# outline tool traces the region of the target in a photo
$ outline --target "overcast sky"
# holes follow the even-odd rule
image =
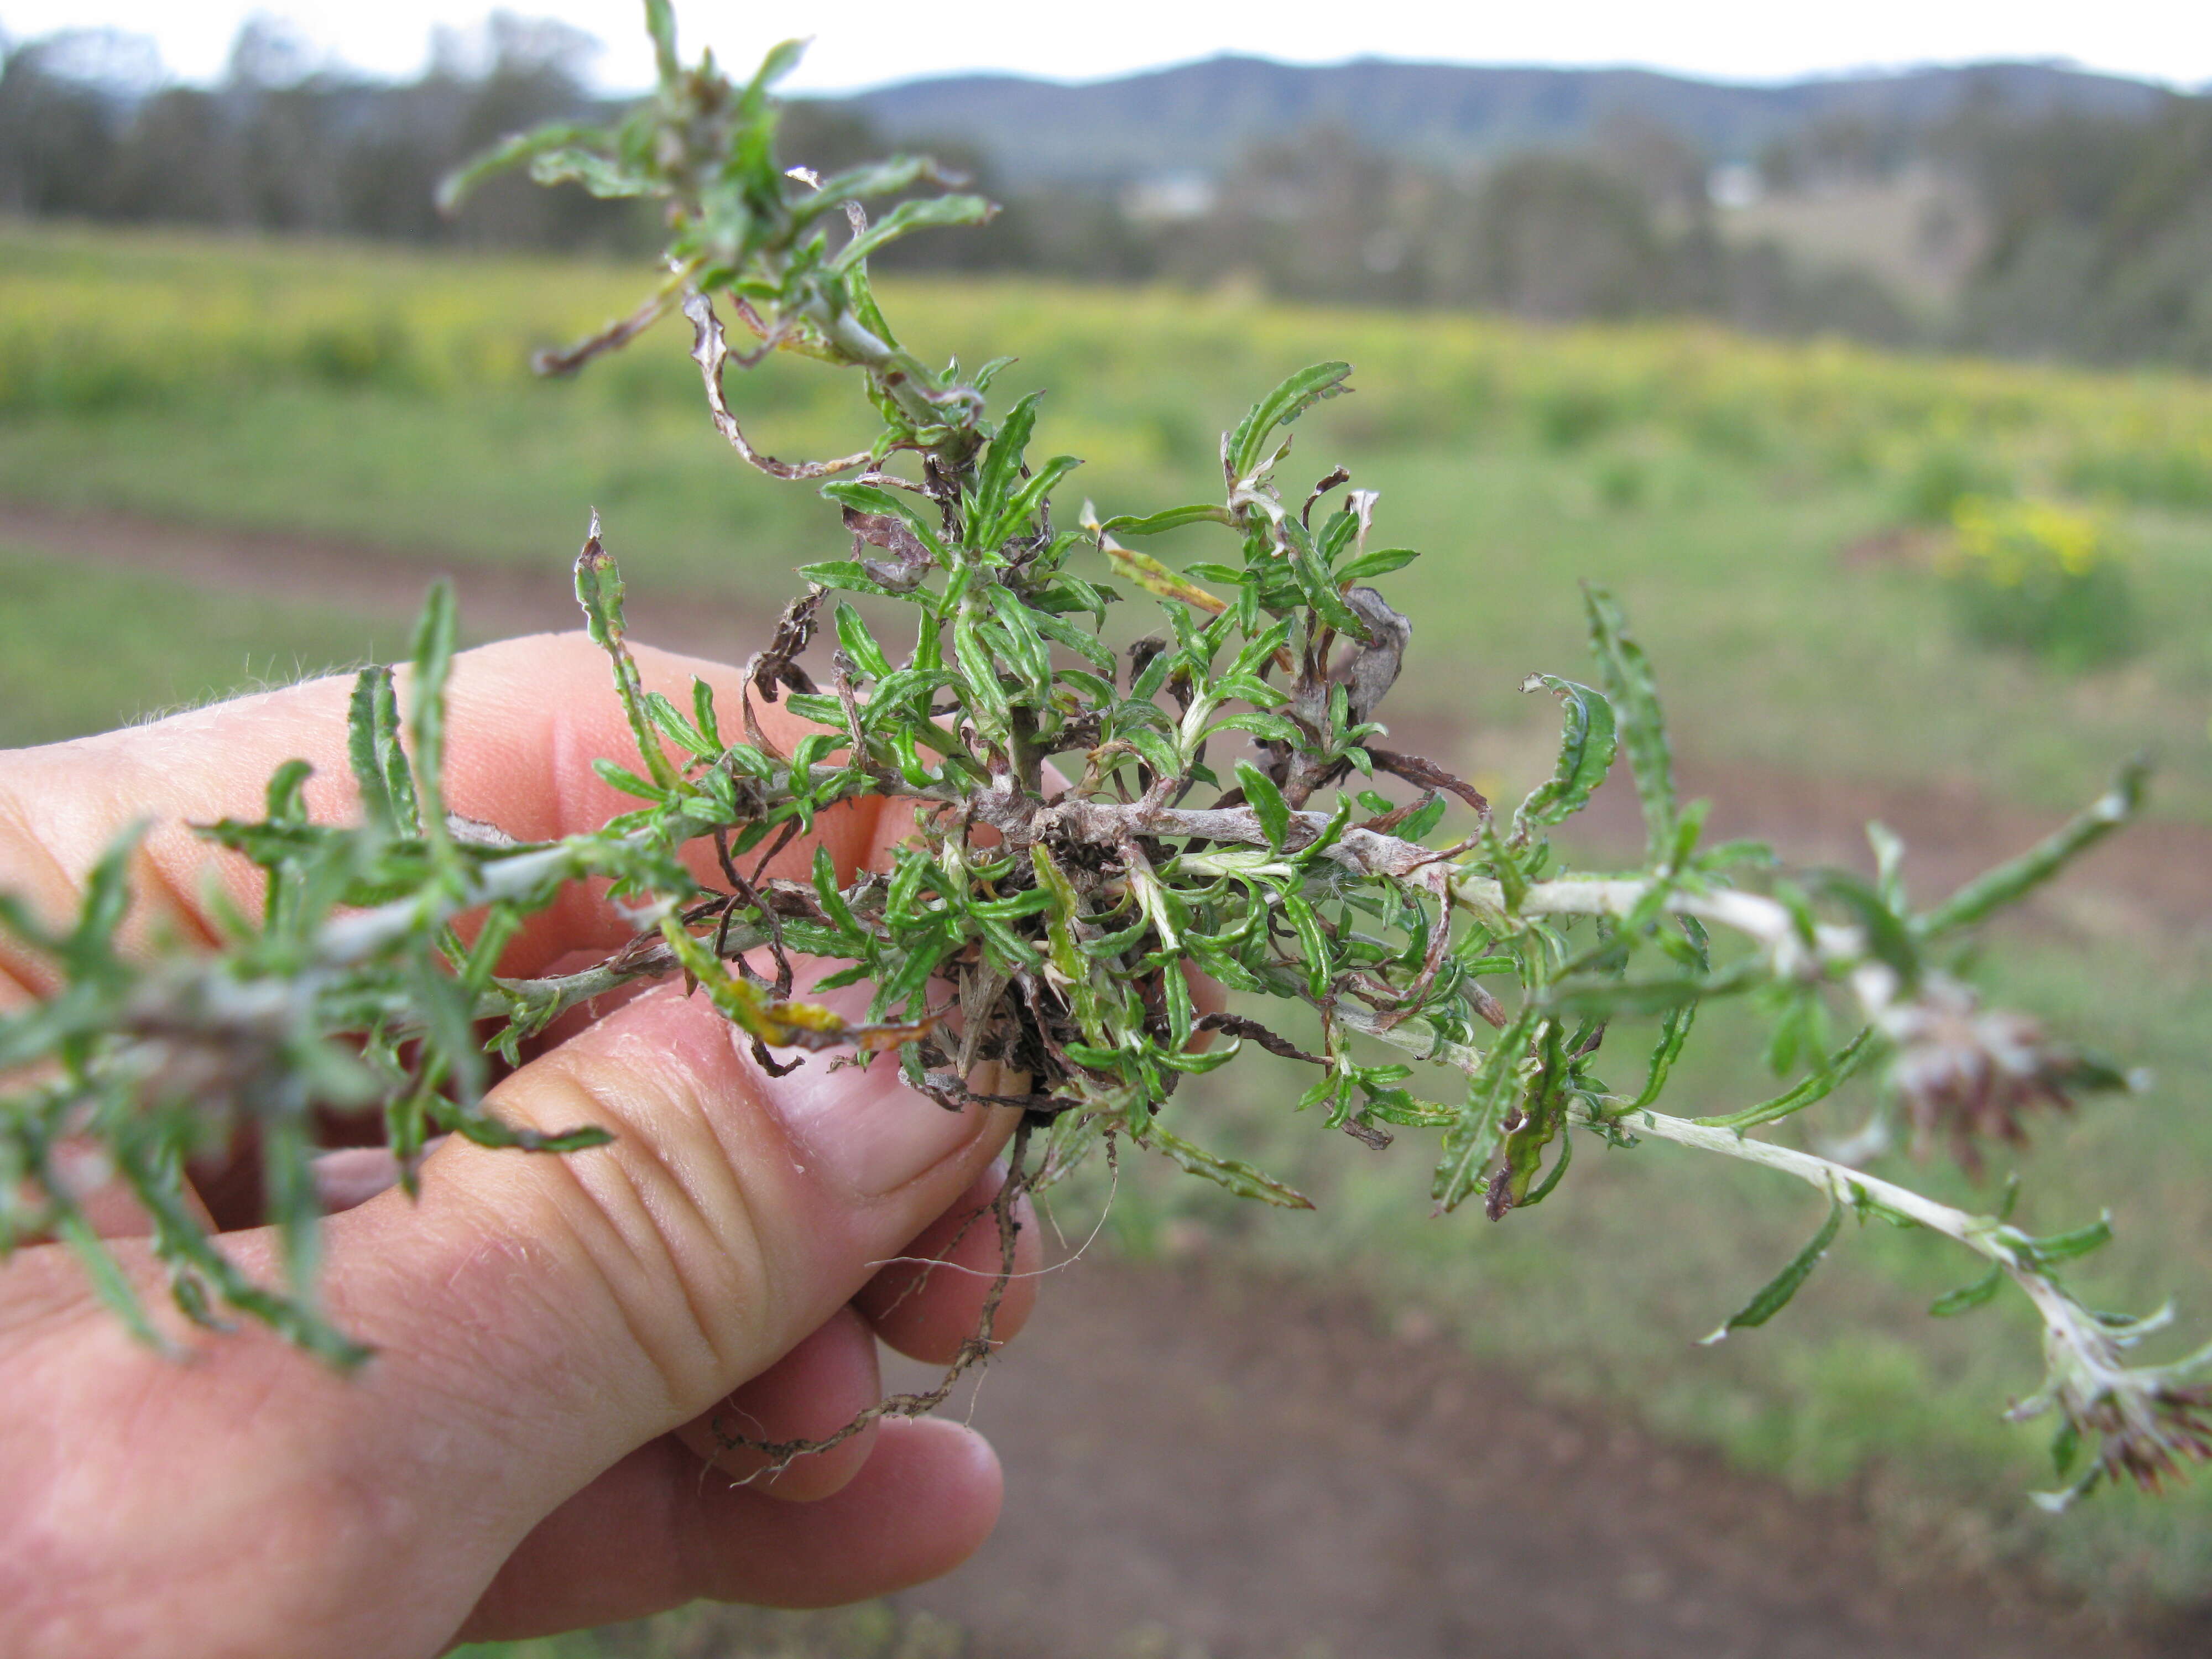
[[[2212,82],[2212,9],[2202,0],[1856,0],[1842,5],[1757,0],[1575,0],[1547,4],[1455,0],[1368,0],[1329,6],[1241,0],[1118,0],[1105,5],[1056,0],[953,0],[950,5],[889,0],[696,0],[679,6],[693,46],[705,40],[730,58],[750,60],[783,34],[817,37],[794,88],[840,91],[924,74],[995,69],[1069,79],[1095,78],[1233,50],[1315,63],[1364,55],[1475,62],[1641,65],[1731,80],[1771,80],[1856,69],[2002,58],[2057,59],[2193,88]],[[241,19],[257,9],[293,18],[331,58],[381,74],[407,76],[422,67],[433,25],[469,25],[489,9],[466,0],[0,0],[0,29],[18,39],[68,27],[112,26],[154,36],[170,72],[192,80],[216,76]],[[639,86],[647,76],[634,0],[518,0],[511,10],[568,20],[605,42],[596,78],[612,89]]]

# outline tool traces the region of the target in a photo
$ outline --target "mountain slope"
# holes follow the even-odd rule
[[[963,76],[904,82],[855,95],[848,103],[888,136],[902,140],[958,138],[986,154],[1006,184],[1106,184],[1176,170],[1219,173],[1250,143],[1320,125],[1340,125],[1380,149],[1434,162],[1468,162],[1533,145],[1571,144],[1614,122],[1651,123],[1671,129],[1717,158],[1747,158],[1766,143],[1823,120],[1851,119],[1877,129],[1937,120],[1970,104],[2025,116],[2061,110],[2091,115],[2149,118],[2169,95],[2152,84],[2045,64],[1999,64],[1826,78],[1771,86],[1710,82],[1646,70],[1480,66],[1364,59],[1329,66],[1291,65],[1253,57],[1224,56],[1113,80],[1076,84],[1002,75]]]

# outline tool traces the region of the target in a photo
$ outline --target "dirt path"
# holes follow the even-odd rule
[[[982,1387],[974,1414],[1006,1462],[1009,1498],[997,1535],[961,1572],[898,1599],[958,1623],[975,1659],[2177,1659],[2212,1651],[2212,1614],[2119,1628],[2061,1604],[2015,1577],[1925,1576],[1908,1583],[1879,1558],[1875,1529],[1847,1498],[1806,1500],[1589,1413],[1542,1406],[1437,1340],[1389,1335],[1362,1304],[1285,1281],[1091,1260],[1056,1274],[1035,1322]]]
[[[1713,800],[1706,844],[1744,837],[1767,841],[1795,867],[1826,863],[1874,872],[1864,825],[1876,819],[1899,833],[1908,849],[1905,866],[1909,890],[1923,907],[1948,894],[1996,861],[2024,851],[2060,825],[2068,815],[1997,800],[1963,787],[1874,786],[1744,763],[1717,763],[1692,756],[1680,768],[1682,797]],[[2197,825],[2153,820],[2137,823],[2085,855],[2078,865],[2032,900],[2021,915],[2032,925],[2080,936],[2187,937],[2212,922],[2212,831]],[[1577,824],[1578,834],[1635,858],[1644,842],[1639,810],[1631,781],[1619,773],[1601,788]]]
[[[291,533],[173,523],[110,510],[58,509],[33,503],[0,502],[0,541],[57,559],[151,574],[209,589],[246,592],[272,601],[350,611],[376,618],[413,617],[428,585],[441,574],[453,582],[464,625],[475,638],[491,639],[580,628],[580,615],[562,566],[506,567]],[[785,595],[769,596],[757,609],[648,589],[632,589],[628,605],[632,629],[640,637],[675,650],[726,659],[741,657],[766,641],[758,619],[772,617]]]

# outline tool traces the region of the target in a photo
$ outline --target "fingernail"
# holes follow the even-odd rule
[[[973,1141],[983,1130],[988,1109],[975,1106],[953,1112],[905,1086],[894,1051],[874,1055],[863,1068],[850,1054],[826,1053],[805,1055],[796,1071],[781,1079],[761,1075],[762,1096],[782,1124],[805,1172],[854,1198],[878,1198],[915,1180]],[[853,1020],[865,1017],[869,993],[864,986],[823,993],[799,992],[802,1000],[828,1006]]]

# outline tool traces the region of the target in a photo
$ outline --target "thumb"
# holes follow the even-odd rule
[[[393,1370],[422,1368],[412,1383],[474,1400],[544,1462],[547,1446],[562,1449],[544,1476],[555,1486],[581,1481],[646,1440],[696,1417],[791,1349],[855,1293],[884,1261],[957,1199],[1004,1142],[1016,1115],[1004,1108],[949,1111],[904,1086],[894,1055],[811,1054],[781,1079],[762,1070],[742,1037],[699,996],[670,984],[643,995],[505,1080],[489,1103],[508,1121],[550,1132],[593,1125],[611,1132],[608,1145],[570,1155],[528,1155],[450,1142],[426,1164],[419,1202],[392,1192],[333,1222],[333,1311],[380,1348]],[[812,997],[857,1016],[868,994],[858,986]]]

